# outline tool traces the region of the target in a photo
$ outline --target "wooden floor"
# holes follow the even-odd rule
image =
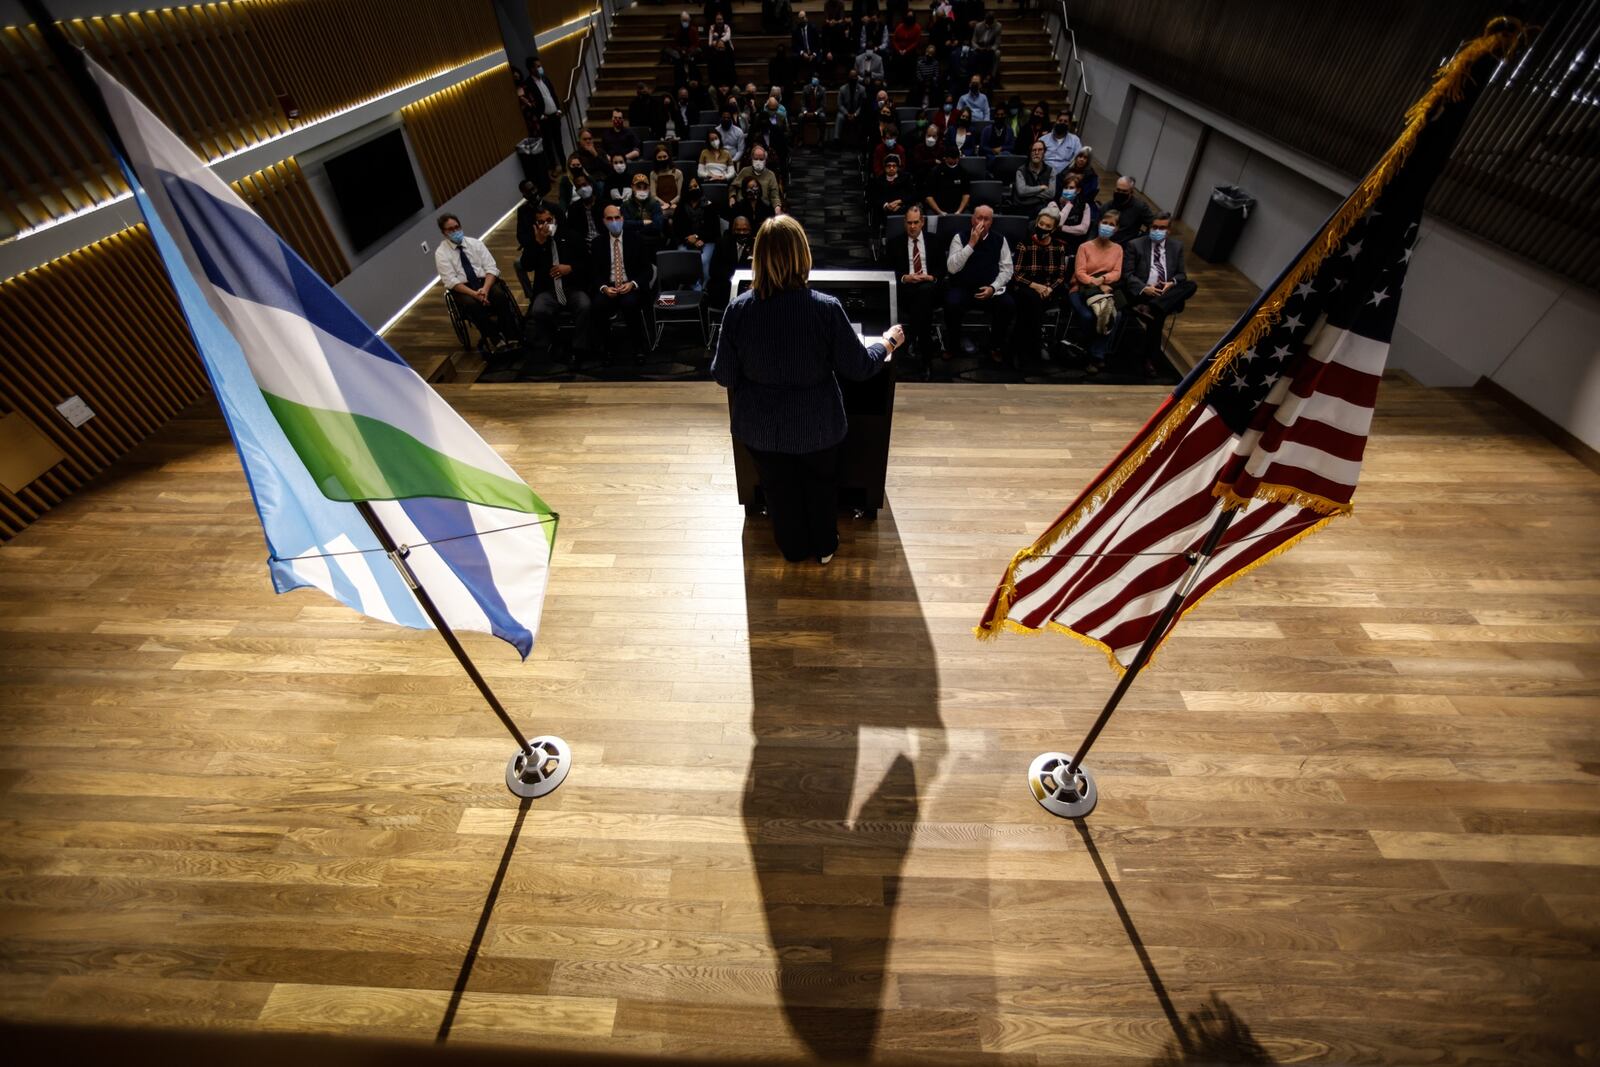
[[[1357,513],[1197,609],[1137,686],[1093,753],[1103,800],[1082,826],[1050,818],[1029,798],[1022,773],[1034,753],[1076,743],[1114,682],[1100,655],[1054,635],[979,643],[968,632],[1009,555],[1035,535],[1150,414],[1163,389],[901,386],[887,509],[875,525],[850,524],[832,566],[786,565],[734,502],[723,396],[709,383],[442,387],[445,394],[563,515],[540,646],[525,665],[503,644],[471,634],[467,643],[520,722],[570,740],[577,765],[561,790],[521,814],[500,780],[510,744],[435,636],[372,623],[314,593],[270,594],[255,514],[219,419],[207,410],[180,420],[0,552],[0,1017],[433,1038],[448,1015],[451,1041],[652,1053],[924,1056],[948,1063],[1175,1063],[1240,1059],[1255,1043],[1276,1061],[1553,1064],[1600,1055],[1600,728],[1600,479],[1479,396],[1386,384]],[[463,996],[451,996],[503,859],[506,867]]]

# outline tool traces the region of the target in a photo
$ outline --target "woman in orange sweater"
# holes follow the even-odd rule
[[[1099,221],[1095,238],[1080,245],[1075,256],[1073,286],[1069,296],[1073,309],[1092,339],[1089,346],[1090,372],[1096,372],[1102,367],[1119,323],[1120,314],[1114,312],[1109,328],[1102,334],[1096,330],[1096,312],[1089,306],[1088,299],[1096,293],[1111,295],[1121,276],[1124,248],[1110,239],[1116,230],[1120,214],[1114,209],[1106,212]]]

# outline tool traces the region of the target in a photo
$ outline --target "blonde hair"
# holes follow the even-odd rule
[[[783,291],[804,288],[807,284],[812,258],[807,237],[802,226],[792,215],[778,215],[766,220],[757,231],[752,252],[752,287],[762,299]]]

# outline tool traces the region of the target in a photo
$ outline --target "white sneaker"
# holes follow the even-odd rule
[[[818,561],[820,565],[827,565],[834,557],[834,553],[830,553],[826,555],[819,557]]]

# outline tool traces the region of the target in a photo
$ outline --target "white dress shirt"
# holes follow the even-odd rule
[[[1158,280],[1158,263],[1164,269],[1170,271],[1166,266],[1164,242],[1151,241],[1151,265],[1146,284],[1150,287],[1158,287],[1165,282]],[[1169,274],[1167,280],[1171,280]]]
[[[907,236],[907,273],[916,273],[916,264],[919,255],[921,260],[921,272],[932,275],[928,258],[928,252],[925,240],[925,233],[919,233],[916,237]]]
[[[441,240],[436,249],[435,256],[436,267],[442,286],[448,290],[462,284],[466,284],[468,279],[460,261],[460,252],[464,249],[474,269],[481,278],[500,275],[495,260],[482,241],[468,235],[459,247],[441,234]]]
[[[534,79],[544,104],[544,115],[548,116],[557,112],[558,106],[548,86],[544,77],[540,76]]]
[[[992,286],[996,295],[1003,293],[1013,274],[1014,268],[1009,243],[991,229],[985,240],[993,239],[1001,241],[1001,247],[998,272],[994,280],[988,284]],[[952,275],[957,274],[964,266],[975,250],[964,240],[952,240],[947,256],[947,270]]]

